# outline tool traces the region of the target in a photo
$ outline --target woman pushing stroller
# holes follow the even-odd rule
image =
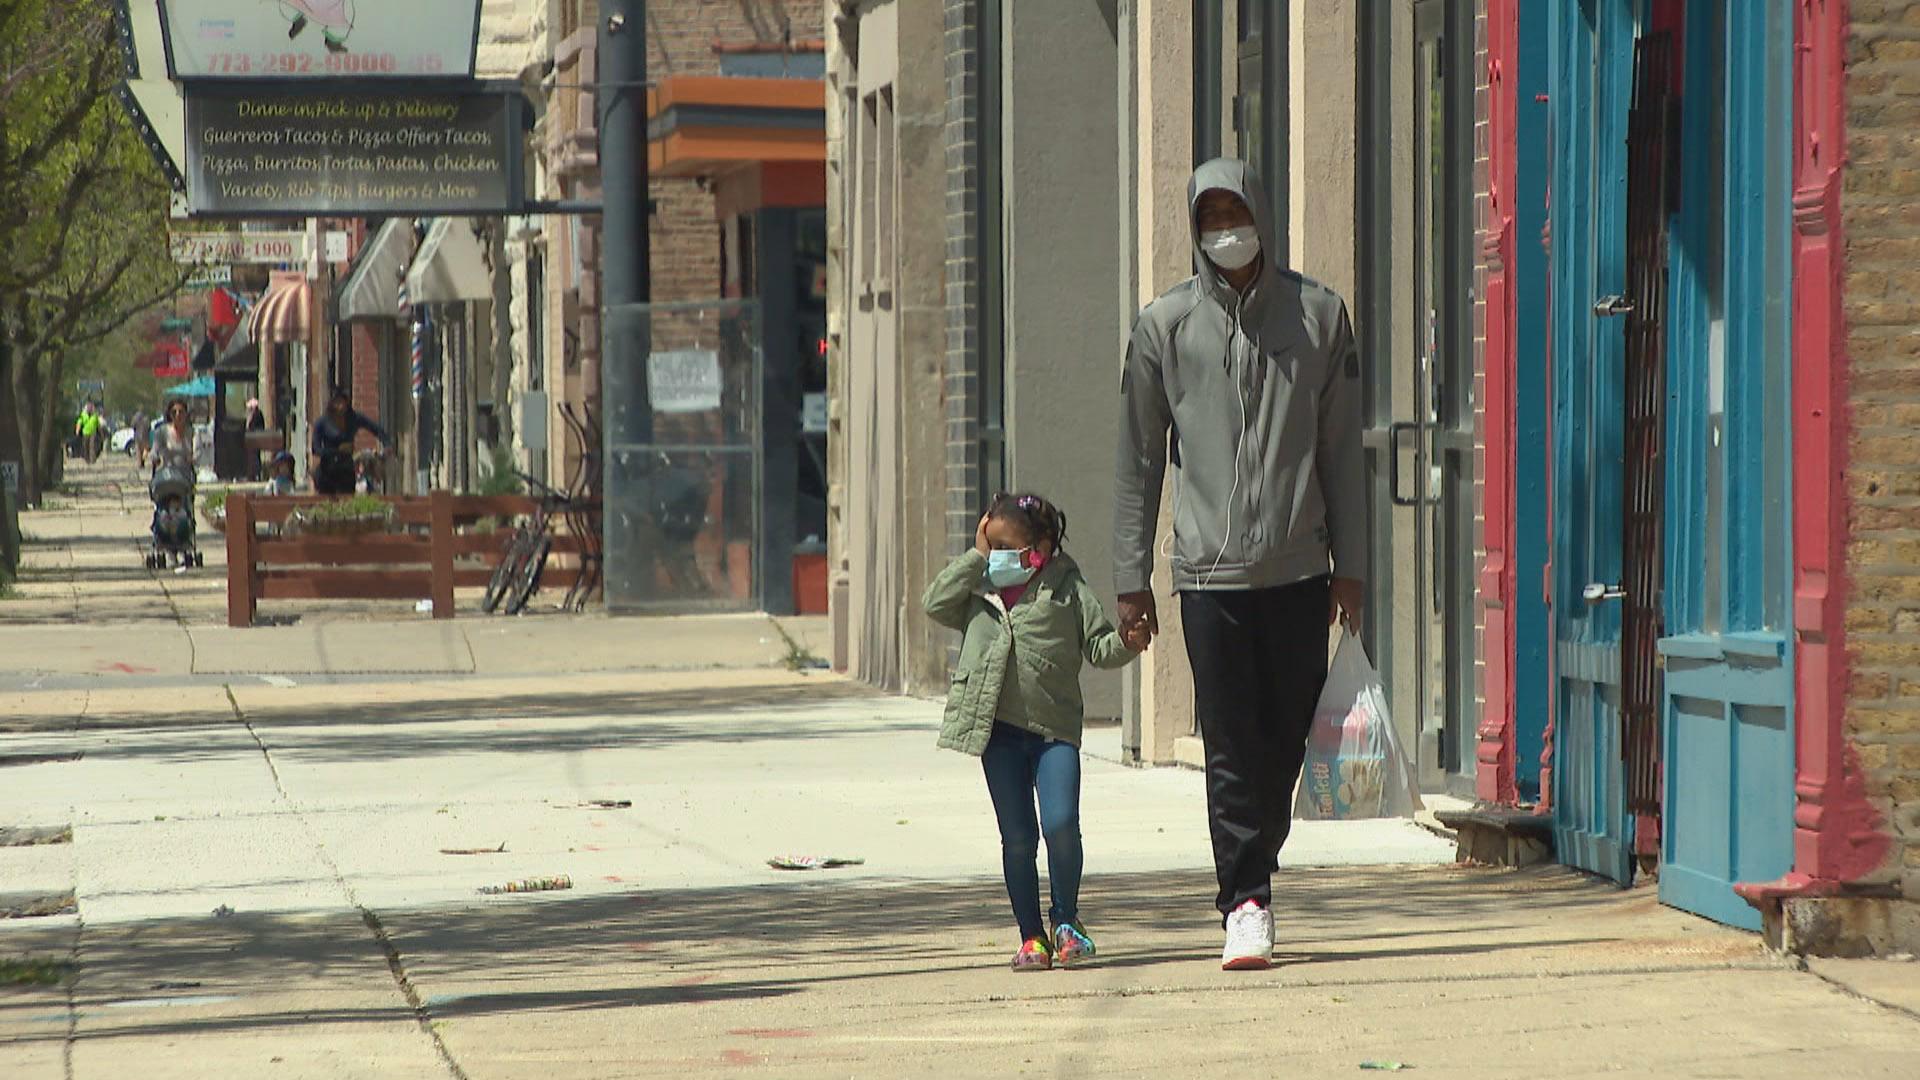
[[[311,446],[314,490],[320,495],[353,495],[365,469],[356,465],[353,442],[361,431],[369,432],[379,440],[385,452],[391,452],[391,436],[376,423],[353,408],[348,390],[339,387],[330,396],[327,411],[313,423]]]
[[[150,494],[155,505],[152,525],[153,549],[147,560],[148,568],[159,569],[171,566],[178,573],[184,573],[189,566],[203,565],[197,546],[192,510],[197,466],[195,438],[186,403],[176,398],[166,406],[164,423],[153,436]]]

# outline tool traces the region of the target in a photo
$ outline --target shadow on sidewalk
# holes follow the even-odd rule
[[[614,895],[513,897],[462,908],[380,912],[379,919],[431,1019],[452,1019],[751,1001],[816,993],[871,1002],[929,1001],[972,993],[1059,995],[1070,983],[997,980],[1016,938],[998,880],[880,884],[820,877],[748,888],[642,891]],[[1276,881],[1283,963],[1310,965],[1320,981],[1348,984],[1446,978],[1460,958],[1525,954],[1511,963],[1533,976],[1556,956],[1594,965],[1734,963],[1758,955],[1751,937],[1733,933],[1673,938],[1674,922],[1652,922],[1633,895],[1555,867],[1513,872],[1390,867],[1284,871]],[[326,1002],[392,988],[375,935],[355,916],[251,915],[87,927],[75,989],[82,1038],[194,1034],[215,1031],[394,1021],[408,1012],[399,1001],[344,1008]],[[1081,989],[1109,992],[1217,976],[1219,930],[1210,875],[1202,871],[1089,877],[1082,908],[1105,953]],[[219,996],[218,1007],[105,1011],[114,1002],[168,993]]]
[[[820,729],[797,723],[791,715],[769,721],[751,714],[886,700],[877,692],[854,683],[823,679],[801,684],[725,686],[607,692],[549,692],[487,697],[458,693],[436,699],[344,707],[319,704],[249,709],[248,718],[271,752],[293,752],[324,761],[385,761],[414,756],[491,753],[570,753],[596,749],[631,749],[663,746],[686,740],[739,743],[924,730],[924,723],[866,717]],[[154,705],[127,714],[29,714],[0,717],[0,735],[115,731],[113,743],[89,752],[97,759],[151,758],[185,762],[230,752],[230,748],[202,749],[180,735],[237,726],[233,713],[225,707],[213,712],[169,712],[163,691],[155,691]],[[568,721],[593,721],[568,728],[555,726]],[[384,729],[370,739],[367,728]]]

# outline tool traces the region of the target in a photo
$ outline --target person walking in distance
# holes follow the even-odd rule
[[[88,464],[93,464],[99,456],[103,418],[94,402],[87,401],[75,422],[75,432],[79,439],[81,455]]]
[[[1223,157],[1197,167],[1187,191],[1197,273],[1147,305],[1133,325],[1123,374],[1115,533],[1117,608],[1123,631],[1150,635],[1158,630],[1151,580],[1161,490],[1172,447],[1174,512],[1171,564],[1195,686],[1195,712],[1205,747],[1209,821],[1226,940],[1222,967],[1234,970],[1270,967],[1274,932],[1271,879],[1291,824],[1291,803],[1318,697],[1326,679],[1328,626],[1337,618],[1358,630],[1367,553],[1359,362],[1345,302],[1333,291],[1278,264],[1264,187],[1247,164]]]
[[[151,441],[151,420],[144,408],[136,410],[130,422],[130,426],[133,433],[130,450],[137,462],[137,469],[144,474]]]

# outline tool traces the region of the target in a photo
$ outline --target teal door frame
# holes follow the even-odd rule
[[[1665,673],[1660,894],[1663,901],[1722,922],[1758,930],[1760,913],[1732,892],[1733,882],[1774,880],[1791,869],[1794,770],[1792,653],[1788,636],[1791,571],[1790,380],[1790,147],[1791,0],[1694,0],[1685,7],[1681,199],[1669,233],[1670,296],[1666,636],[1659,644]]]
[[[1552,576],[1553,810],[1556,847],[1560,861],[1628,885],[1633,869],[1632,829],[1626,806],[1620,718],[1620,616],[1618,604],[1586,602],[1587,587],[1621,582],[1624,322],[1594,315],[1597,299],[1625,292],[1626,141],[1636,23],[1632,0],[1580,0],[1549,5],[1549,98],[1553,149],[1549,219],[1550,234],[1553,470]]]

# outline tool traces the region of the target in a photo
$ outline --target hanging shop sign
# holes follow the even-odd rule
[[[160,0],[170,76],[177,80],[273,80],[342,77],[369,78],[473,77],[482,0],[275,0]]]
[[[195,214],[263,216],[361,216],[518,213],[521,205],[525,102],[516,83],[484,84],[469,90],[416,83],[387,89],[330,91],[318,86],[196,87],[186,97],[188,192]]]
[[[186,265],[223,264],[266,265],[306,262],[310,252],[307,233],[303,231],[201,232],[172,234],[169,239],[170,254],[175,262]]]
[[[204,291],[232,284],[232,265],[221,264],[201,266],[190,275],[184,283],[184,288],[191,291]]]

